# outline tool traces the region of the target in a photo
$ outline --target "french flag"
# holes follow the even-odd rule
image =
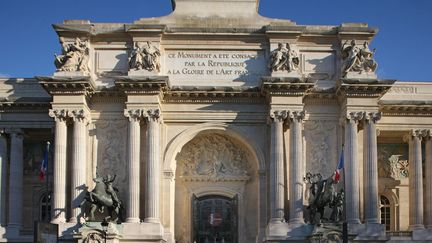
[[[341,177],[341,174],[343,170],[344,166],[344,148],[342,145],[342,148],[340,158],[335,172],[334,181],[336,183],[338,183]]]
[[[41,163],[39,174],[39,177],[40,181],[44,181],[46,176],[48,166],[49,152],[50,146],[50,142],[47,142],[47,144],[46,149],[44,153],[44,157]]]

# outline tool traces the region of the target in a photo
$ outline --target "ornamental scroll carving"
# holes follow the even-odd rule
[[[386,178],[392,178],[397,180],[401,179],[408,178],[409,174],[408,151],[407,145],[401,144],[379,144],[378,147],[378,171],[379,177]]]
[[[248,165],[247,152],[239,146],[232,140],[224,136],[217,134],[208,134],[198,136],[185,145],[177,157],[177,161],[179,165],[179,175],[186,180],[236,181],[244,181],[249,179],[248,172]]]

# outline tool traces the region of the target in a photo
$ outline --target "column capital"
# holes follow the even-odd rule
[[[89,112],[84,109],[75,109],[67,111],[68,117],[71,117],[73,121],[87,123],[85,124],[89,123],[90,119],[90,115]]]
[[[428,133],[427,130],[423,129],[412,129],[409,134],[412,137],[418,137],[421,141],[422,137],[426,137]]]
[[[18,138],[22,138],[24,134],[23,130],[20,128],[7,128],[3,131],[8,134],[12,137]]]
[[[49,116],[55,119],[55,121],[59,121],[64,122],[68,117],[68,111],[65,109],[50,109],[49,112]]]
[[[139,121],[141,119],[143,112],[143,110],[141,109],[125,109],[124,112],[124,116],[128,118],[130,122],[131,121]]]
[[[304,118],[305,116],[305,112],[301,110],[297,110],[293,111],[290,111],[289,116],[290,120],[292,121],[296,120],[295,121],[301,122]]]
[[[143,115],[144,119],[146,119],[147,122],[159,122],[161,117],[161,114],[160,109],[156,108],[152,109],[147,109],[143,111]]]
[[[381,119],[382,115],[382,113],[380,112],[365,112],[364,114],[364,118],[365,122],[370,122],[368,121],[375,123],[379,120]]]
[[[361,120],[362,120],[364,116],[364,112],[360,111],[350,111],[352,112],[347,112],[346,117],[346,118],[348,121],[352,121],[356,123],[357,123]]]
[[[275,121],[282,122],[288,117],[289,112],[286,110],[270,110],[269,116],[271,120]]]

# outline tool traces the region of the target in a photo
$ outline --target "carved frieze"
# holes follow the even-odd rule
[[[332,174],[336,165],[337,157],[337,121],[314,120],[310,120],[305,122],[305,127],[304,134],[306,141],[306,171],[310,171],[314,173],[320,173],[325,176],[328,176]]]
[[[247,152],[240,146],[231,139],[218,134],[209,134],[207,135],[200,135],[195,138],[185,145],[177,157],[178,169],[179,176],[187,180],[203,181],[207,180],[214,181],[244,181],[249,179],[248,164],[248,159]]]
[[[96,129],[97,147],[97,167],[97,172],[102,175],[116,173],[116,183],[119,188],[120,197],[125,199],[126,195],[122,195],[126,192],[127,174],[125,173],[126,163],[126,148],[127,140],[126,142],[127,126],[127,121],[121,119],[117,120],[98,120],[95,125]]]

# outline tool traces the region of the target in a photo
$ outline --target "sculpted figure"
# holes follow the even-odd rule
[[[277,49],[272,51],[270,55],[270,60],[269,67],[271,70],[272,71],[276,71],[283,70],[283,68],[288,60],[288,54],[287,56],[288,51],[285,46],[281,43],[279,43]]]
[[[308,172],[304,178],[304,181],[310,185],[309,192],[309,204],[307,207],[310,217],[308,221],[312,224],[320,225],[322,220],[331,220],[333,221],[337,219],[338,213],[333,220],[332,218],[329,219],[324,217],[324,212],[326,207],[339,207],[333,205],[335,204],[339,205],[339,203],[336,203],[337,193],[336,195],[334,185],[335,183],[333,175],[325,179],[322,178],[321,174],[313,174]]]
[[[356,44],[355,40],[352,40],[349,45],[346,41],[342,46],[342,57],[343,61],[342,68],[344,78],[348,72],[355,72],[360,74],[364,72],[368,73],[376,71],[377,67],[377,63],[373,57],[376,50],[370,51],[368,42],[364,42],[362,47],[360,47]]]
[[[86,204],[90,206],[88,214],[90,220],[95,220],[94,214],[97,209],[101,213],[103,213],[105,208],[108,210],[108,217],[105,219],[109,219],[112,221],[116,221],[120,220],[123,209],[123,206],[117,195],[118,189],[112,185],[116,177],[116,175],[113,176],[109,174],[103,177],[102,177],[97,174],[97,177],[93,179],[96,184],[93,190],[86,193],[86,195],[80,205],[83,206]]]
[[[129,60],[129,69],[140,70],[144,69],[150,71],[155,71],[160,72],[160,56],[161,54],[158,48],[157,48],[149,41],[144,44],[137,42],[136,41],[135,46],[131,53]]]
[[[298,70],[299,61],[298,52],[293,49],[289,43],[285,45],[281,43],[279,43],[277,49],[272,51],[270,55],[270,59],[269,68],[272,71],[281,71],[286,70],[290,72]]]
[[[78,71],[89,72],[89,68],[88,64],[89,60],[89,40],[82,41],[78,38],[76,38],[74,43],[68,44],[64,43],[63,38],[61,38],[62,46],[62,54],[60,55],[55,54],[55,61],[54,61],[57,71],[62,71],[69,72]]]

